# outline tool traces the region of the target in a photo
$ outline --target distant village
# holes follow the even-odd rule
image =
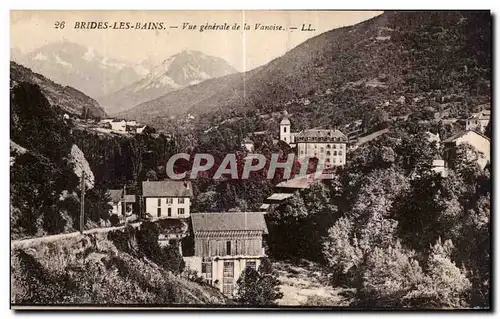
[[[130,120],[111,118],[102,119],[86,118],[82,118],[71,116],[67,113],[62,116],[66,120],[73,120],[78,126],[94,130],[95,132],[103,134],[115,134],[124,135],[135,134],[139,134],[143,133],[148,126],[140,123],[135,120]]]
[[[246,267],[258,268],[262,259],[266,256],[263,244],[264,237],[268,232],[264,216],[272,205],[278,205],[298,191],[306,189],[321,181],[310,174],[283,181],[275,186],[274,193],[264,201],[257,212],[190,213],[193,196],[193,189],[190,181],[142,181],[142,197],[137,199],[135,194],[128,194],[125,188],[108,190],[112,208],[111,213],[119,217],[121,223],[133,222],[139,218],[137,213],[132,210],[137,200],[142,200],[143,214],[147,220],[170,222],[170,229],[159,237],[160,245],[169,245],[177,241],[182,254],[181,240],[189,235],[189,228],[194,238],[194,254],[182,256],[188,268],[197,272],[208,283],[216,287],[227,296],[233,296],[237,280]],[[279,141],[286,143],[295,151],[299,158],[314,157],[325,163],[326,170],[345,165],[349,158],[347,153],[390,132],[387,128],[362,136],[342,133],[339,129],[308,129],[298,132],[293,132],[293,121],[291,116],[285,114],[279,125]],[[430,163],[433,171],[446,176],[448,157],[451,150],[461,144],[469,144],[480,154],[476,161],[482,169],[490,163],[490,139],[483,134],[491,116],[489,110],[483,110],[465,119],[465,130],[442,141],[439,135],[427,132],[421,137],[443,146],[443,152]],[[106,119],[92,124],[97,124],[99,128],[119,132],[141,133],[146,126],[133,121]],[[247,153],[246,160],[253,160],[254,144],[251,138],[262,133],[255,132],[243,139],[241,146]]]

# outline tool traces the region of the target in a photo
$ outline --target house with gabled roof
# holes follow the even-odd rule
[[[236,288],[236,283],[242,272],[247,267],[258,269],[262,259],[266,257],[263,245],[264,237],[268,232],[263,212],[218,212],[216,213],[193,213],[191,217],[194,240],[194,256],[184,258],[186,263],[189,268],[198,272],[206,282],[217,288],[226,296],[232,297]]]
[[[111,128],[112,130],[116,131],[120,131],[125,132],[126,130],[127,124],[125,120],[115,119],[110,122]]]
[[[193,196],[192,186],[190,181],[182,181],[166,180],[164,181],[143,181],[142,186],[143,196],[145,203],[145,213],[155,218],[186,218],[190,216],[190,211],[191,199]]]
[[[482,110],[482,111],[475,113],[472,114],[466,121],[466,130],[476,130],[482,133],[484,133],[485,129],[489,122],[491,117],[491,111],[489,110]]]
[[[124,194],[124,189],[109,189],[106,194],[109,196],[110,200],[109,204],[112,205],[111,214],[122,215],[126,215],[128,212],[129,214],[133,212],[133,205],[136,201],[136,196],[132,194]]]
[[[477,152],[477,156],[476,160],[481,169],[484,169],[489,162],[490,164],[490,152],[491,150],[490,139],[486,136],[474,130],[468,130],[456,134],[444,140],[442,143],[444,146],[445,161],[448,162],[451,155],[455,148],[459,145],[464,144],[468,144],[472,146]]]

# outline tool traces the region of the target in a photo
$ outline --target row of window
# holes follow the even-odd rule
[[[177,214],[180,215],[184,215],[185,213],[185,208],[178,208],[177,210]],[[162,216],[162,209],[163,208],[159,207],[157,209],[157,215],[158,217]],[[169,207],[167,209],[167,216],[172,216],[172,209],[173,208]]]
[[[346,141],[346,139],[341,137],[302,137],[298,136],[297,139],[300,141],[324,141],[322,142],[329,141],[336,141],[341,142]]]
[[[326,147],[328,149],[332,148],[335,149],[345,149],[345,145],[343,144],[327,144]],[[313,143],[315,149],[319,148],[317,143]],[[321,145],[324,145],[322,142]],[[324,148],[324,146],[320,147],[323,148]],[[311,148],[313,147],[311,146],[310,146]],[[311,145],[310,143],[309,145]],[[300,145],[299,146],[300,148]]]
[[[174,198],[165,198],[165,203],[168,204],[173,204],[173,202]],[[185,198],[178,198],[177,201],[178,199],[178,204],[184,204],[185,200]],[[162,198],[158,198],[158,206],[161,206],[161,202]]]
[[[202,262],[202,274],[205,279],[212,279],[212,262],[210,261],[205,261],[207,262]],[[231,274],[234,274],[234,266],[234,261],[224,261],[224,271],[225,277],[231,277]],[[247,261],[246,262],[246,267],[251,268],[255,270],[257,270],[256,265],[256,261],[254,260],[249,260]]]
[[[342,151],[333,151],[333,154],[335,156],[342,156]],[[329,155],[333,155],[332,154],[330,151],[326,151],[326,155],[331,156]],[[320,153],[325,153],[324,150],[323,146],[320,150]],[[304,155],[304,150],[301,150],[300,153],[302,155]]]

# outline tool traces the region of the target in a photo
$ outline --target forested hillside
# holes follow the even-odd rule
[[[297,260],[305,259],[318,261],[327,267],[332,286],[353,289],[348,296],[352,301],[350,306],[367,308],[407,308],[434,309],[491,308],[491,280],[490,276],[491,246],[490,238],[491,204],[491,168],[480,169],[475,160],[477,155],[470,145],[461,145],[450,160],[446,174],[435,173],[431,168],[432,159],[442,153],[442,146],[422,137],[428,126],[405,122],[395,127],[393,132],[350,153],[346,166],[339,171],[338,179],[319,183],[276,206],[266,215],[269,231],[268,241],[270,254],[273,258]]]
[[[30,69],[11,61],[10,64],[10,74],[11,88],[21,82],[26,82],[38,85],[52,106],[58,106],[64,111],[75,115],[79,115],[83,113],[84,109],[88,110],[93,117],[102,117],[107,116],[105,112],[95,100],[81,92],[71,87],[58,84],[40,74],[34,72]]]
[[[363,114],[378,108],[395,115],[406,114],[418,109],[429,108],[436,110],[450,109],[452,114],[458,114],[475,105],[490,102],[490,12],[469,12],[447,11],[443,12],[387,12],[377,17],[353,26],[332,30],[309,40],[264,66],[243,74],[237,74],[204,83],[171,93],[130,110],[124,116],[162,124],[171,116],[189,113],[200,116],[197,121],[210,125],[232,117],[250,112],[268,113],[287,109],[290,113],[299,112],[310,122],[310,126],[343,124],[361,118]]]

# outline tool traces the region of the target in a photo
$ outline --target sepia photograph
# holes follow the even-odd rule
[[[15,310],[64,309],[219,309],[367,311],[379,310],[492,311],[491,176],[493,25],[491,11],[469,11],[221,10],[10,10],[10,198],[10,308]]]

